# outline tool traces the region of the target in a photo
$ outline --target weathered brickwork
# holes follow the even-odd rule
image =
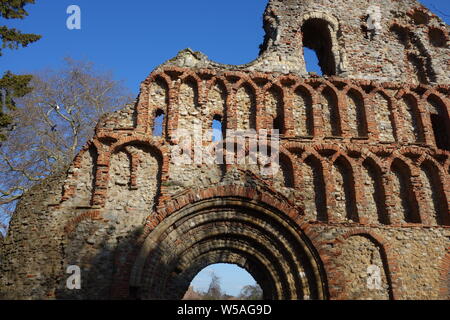
[[[248,270],[260,284],[267,299],[449,299],[450,241],[450,126],[448,25],[413,0],[377,2],[382,12],[381,29],[371,33],[366,22],[368,1],[281,1],[271,0],[264,16],[266,35],[259,59],[244,66],[220,65],[189,49],[154,70],[143,83],[136,104],[101,119],[93,137],[66,171],[33,188],[20,203],[1,247],[0,290],[2,297],[17,299],[129,299],[179,299],[183,297],[191,281],[200,270],[213,263],[234,263]],[[211,130],[214,121],[226,129],[276,129],[280,131],[279,168],[275,176],[262,174],[264,163],[209,163],[179,164],[174,157],[182,144],[193,138],[192,157],[198,147],[216,146],[211,135],[198,140],[188,134],[177,135],[178,128],[196,132]],[[302,53],[303,45],[318,51],[324,77],[307,73]],[[77,264],[82,270],[82,290],[67,290],[66,267]],[[250,160],[249,146],[244,146],[245,159]],[[379,276],[374,283],[372,271]]]

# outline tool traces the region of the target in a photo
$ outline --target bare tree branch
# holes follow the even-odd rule
[[[14,131],[10,132],[7,141],[0,145],[0,223],[6,223],[16,203],[28,189],[48,176],[60,170],[70,163],[85,143],[93,136],[95,125],[100,117],[105,113],[116,111],[132,101],[131,93],[112,77],[111,73],[102,73],[95,70],[92,63],[72,60],[68,57],[65,67],[61,70],[46,70],[34,74],[31,85],[35,90],[17,102],[17,107],[13,115],[17,122]]]

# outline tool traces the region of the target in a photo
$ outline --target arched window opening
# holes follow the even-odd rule
[[[449,129],[446,125],[447,120],[443,118],[438,114],[431,114],[431,121],[435,138],[437,147],[444,150],[450,151],[450,146]]]
[[[223,140],[224,134],[224,130],[223,126],[222,117],[219,115],[215,115],[213,119],[212,126],[213,135],[212,136],[212,141],[214,142],[218,142]]]
[[[163,111],[159,109],[159,110],[156,111],[154,121],[153,132],[153,136],[156,137],[162,137],[163,135],[163,131],[165,114],[164,111]]]
[[[167,84],[165,80],[161,78],[157,77],[155,81],[150,84],[149,94],[149,98],[150,106],[153,107],[158,107],[164,109],[166,109],[169,104],[169,89]]]
[[[311,95],[305,88],[299,87],[295,92],[294,99],[293,118],[294,116],[295,132],[296,136],[314,136],[314,118],[313,103]]]
[[[411,95],[405,95],[401,101],[401,103],[403,110],[402,110],[405,117],[405,131],[406,137],[410,143],[423,143],[425,140],[424,129],[422,121],[420,112],[419,112],[417,100]]]
[[[358,213],[355,189],[355,183],[353,171],[351,165],[345,158],[341,157],[334,163],[336,184],[335,183],[336,193],[336,202],[337,210],[341,215],[343,217],[354,222],[359,222],[359,217]]]
[[[429,38],[431,44],[436,47],[440,47],[445,48],[447,45],[447,38],[444,32],[444,31],[441,30],[437,28],[430,28],[428,32]]]
[[[338,99],[336,93],[330,88],[328,87],[323,90],[322,95],[322,99],[324,106],[323,110],[324,114],[324,122],[325,120],[324,127],[325,135],[328,136],[335,137],[342,136],[341,119],[339,111],[338,103]]]
[[[414,53],[409,53],[408,56],[408,60],[412,66],[419,83],[428,84],[429,84],[429,81],[427,75],[428,75],[427,70],[424,63],[424,59],[416,54]]]
[[[446,200],[444,188],[443,184],[442,184],[438,168],[430,162],[428,160],[422,164],[421,169],[421,174],[423,189],[423,191],[429,201],[428,209],[430,210],[428,213],[430,219],[433,219],[433,224],[435,223],[439,225],[450,225],[450,218],[448,214],[448,203]]]
[[[411,16],[411,17],[413,21],[416,25],[425,25],[429,23],[430,19],[429,15],[428,14],[424,12],[419,10],[415,10]]]
[[[184,300],[263,300],[263,291],[252,276],[244,269],[234,264],[214,264],[205,268],[198,273],[192,281],[183,299]]]
[[[239,115],[237,119],[237,130],[245,130],[256,129],[256,97],[255,93],[253,89],[250,85],[244,85],[237,91],[236,96],[237,112]]]
[[[373,108],[375,115],[376,124],[378,128],[379,136],[380,140],[384,142],[392,142],[397,141],[395,123],[393,117],[392,109],[392,105],[388,97],[381,93],[377,93],[373,99],[374,104],[377,108]]]
[[[282,154],[280,156],[279,162],[280,170],[279,174],[281,175],[281,179],[283,183],[283,186],[287,188],[294,188],[295,185],[294,180],[294,171],[293,166],[291,161],[286,155]]]
[[[278,130],[279,133],[282,134],[284,133],[284,111],[283,94],[280,89],[274,87],[268,91],[268,93],[265,99],[265,103],[266,111],[267,115],[270,115],[272,122],[269,126],[271,125],[273,130]]]
[[[281,134],[282,124],[282,119],[281,121],[280,117],[277,117],[273,119],[273,128],[274,130],[278,130]]]
[[[344,285],[345,292],[350,292],[346,299],[355,300],[364,300],[368,299],[383,300],[393,299],[392,284],[392,280],[387,257],[385,247],[376,240],[371,235],[363,233],[348,237],[340,246],[340,254],[337,259],[339,264],[344,271],[348,280]],[[377,286],[372,287],[362,275],[369,273],[377,275]],[[357,259],[353,259],[355,252],[359,253]]]
[[[327,194],[326,191],[325,181],[323,173],[323,168],[319,160],[313,157],[309,157],[309,158],[305,160],[305,166],[303,170],[303,179],[305,194],[305,210],[307,215],[315,215],[316,220],[326,222],[328,221],[328,217],[326,197]]]
[[[180,87],[179,98],[180,103],[189,110],[192,110],[192,108],[197,109],[199,108],[199,90],[198,85],[195,79],[191,78],[189,78],[184,81]]]
[[[427,84],[431,82],[436,82],[436,73],[433,67],[431,56],[422,44],[420,39],[411,29],[397,25],[393,25],[390,29],[394,34],[399,42],[403,45],[406,52],[406,58],[408,62],[408,67],[413,74],[417,82]]]
[[[94,196],[94,191],[96,187],[97,183],[97,168],[98,154],[97,149],[95,149],[92,145],[89,149],[89,156],[92,161],[91,175],[92,179],[90,184],[86,184],[86,187],[90,187],[91,189],[90,200],[89,198],[90,204],[92,204]]]
[[[437,148],[445,150],[450,151],[450,120],[445,109],[445,105],[436,98],[432,96],[428,100],[428,107],[430,114],[430,118],[434,135]]]
[[[377,164],[371,159],[366,159],[363,164],[363,168],[362,172],[365,183],[363,184],[364,192],[366,199],[366,214],[372,222],[378,222],[382,224],[388,225],[390,222],[386,208],[386,196],[385,189],[383,183],[383,174],[381,170]],[[374,217],[377,217],[377,221],[374,221]]]
[[[366,113],[364,99],[358,91],[354,90],[350,90],[347,96],[348,109],[347,110],[349,120],[351,120],[350,127],[351,132],[354,137],[359,137],[364,138],[368,137],[368,128],[366,118]]]
[[[395,160],[392,165],[391,169],[393,173],[393,195],[395,199],[396,206],[395,209],[396,213],[402,213],[404,217],[401,217],[405,223],[421,223],[421,219],[418,205],[411,180],[411,172],[407,165],[399,160]]]
[[[409,48],[410,46],[410,30],[406,28],[395,24],[391,26],[390,31],[395,35],[397,39],[405,48]]]
[[[336,75],[336,67],[335,56],[332,51],[333,43],[330,26],[328,22],[322,19],[313,18],[306,21],[302,26],[303,42],[303,47],[308,48],[315,52],[318,60],[318,64],[321,70],[321,74],[330,76],[332,75]],[[305,60],[311,58],[311,54],[307,51],[304,55],[308,54],[308,57],[305,56]]]

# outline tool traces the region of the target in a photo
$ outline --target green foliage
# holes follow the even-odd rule
[[[12,124],[13,120],[10,114],[6,112],[16,109],[14,99],[22,97],[32,91],[29,85],[32,76],[22,75],[14,75],[10,72],[6,72],[0,80],[0,130],[8,127]],[[0,50],[0,57],[2,54],[2,49],[6,48],[11,49],[17,49],[20,47],[25,47],[41,38],[41,36],[33,34],[25,34],[16,29],[4,26],[0,26],[0,39],[2,43]],[[33,4],[36,0],[0,0],[0,17],[6,19],[24,19],[28,14],[23,7],[27,4]],[[0,131],[0,141],[4,141],[6,137],[5,134]]]
[[[42,37],[34,34],[22,34],[19,30],[12,28],[11,29],[4,26],[0,26],[0,38],[2,42],[2,48],[17,49],[21,46],[25,47],[29,44],[38,40]],[[34,4],[35,0],[0,0],[0,17],[6,19],[22,19],[29,15],[28,14],[23,7],[27,4]],[[0,56],[2,55],[2,51],[0,48]]]
[[[2,42],[2,49],[6,48],[11,49],[18,49],[20,46],[25,47],[34,42],[38,41],[42,37],[34,34],[25,34],[16,29],[12,28],[8,28],[5,26],[0,26],[0,38]],[[0,56],[2,55],[2,51],[0,48]]]
[[[28,15],[24,8],[23,8],[26,4],[35,2],[35,0],[1,0],[0,3],[0,16],[7,19],[21,19]]]
[[[15,110],[16,105],[14,99],[22,97],[31,92],[32,88],[28,86],[33,76],[27,75],[14,75],[10,72],[6,72],[4,76],[0,80],[0,128],[4,128],[12,124],[13,119],[10,115],[6,113],[6,110]],[[5,140],[5,135],[0,132],[0,141]]]

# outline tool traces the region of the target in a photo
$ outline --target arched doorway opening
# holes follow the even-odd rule
[[[327,289],[325,273],[319,256],[312,244],[296,223],[283,212],[259,201],[237,197],[217,197],[189,204],[164,219],[147,237],[132,269],[130,284],[139,299],[162,300],[177,300],[182,299],[196,275],[207,266],[219,263],[235,264],[248,271],[262,288],[265,300],[282,300],[327,299]]]
[[[235,264],[225,264],[221,263],[211,265],[200,271],[195,277],[191,283],[188,290],[184,296],[184,300],[263,300],[263,291],[251,274],[244,269]]]

